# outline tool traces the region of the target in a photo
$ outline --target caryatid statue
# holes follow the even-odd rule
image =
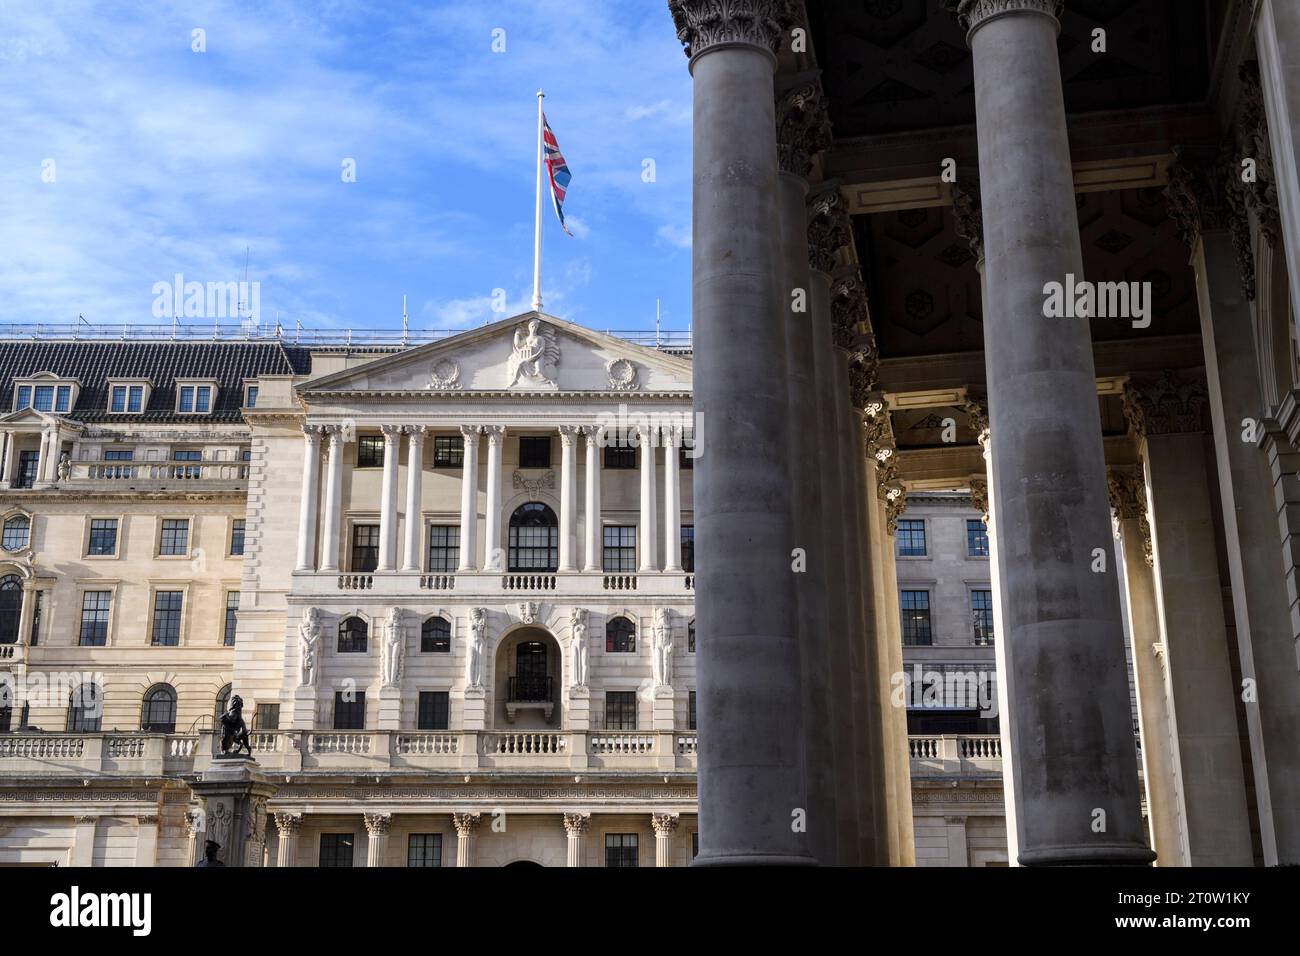
[[[659,608],[654,611],[653,638],[653,664],[655,686],[669,686],[672,680],[672,665],[673,639],[671,623],[671,611],[667,608]]]
[[[321,635],[319,616],[319,610],[313,606],[305,609],[299,628],[300,686],[314,686],[317,672],[316,651]]]
[[[585,687],[587,682],[588,656],[587,624],[588,614],[587,609],[581,608],[576,608],[572,611],[570,620],[571,628],[571,659],[572,687]]]
[[[402,609],[394,607],[390,609],[386,624],[382,657],[382,677],[384,686],[395,686],[400,679],[405,647],[405,632]]]
[[[483,671],[483,662],[486,639],[487,609],[482,607],[475,607],[470,609],[471,638],[468,649],[466,669],[466,676],[468,687],[476,689],[482,689]]]

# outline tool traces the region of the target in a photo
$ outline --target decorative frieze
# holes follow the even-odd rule
[[[1155,376],[1132,377],[1124,386],[1123,400],[1126,419],[1137,435],[1147,437],[1165,434],[1203,432],[1203,411],[1209,397],[1202,375],[1182,371],[1165,370]]]
[[[751,45],[767,50],[774,56],[779,52],[785,32],[796,22],[795,9],[790,0],[669,0],[669,9],[686,57],[693,59],[720,45]]]
[[[831,134],[825,99],[819,84],[815,83],[800,84],[778,96],[776,104],[777,135],[779,167],[781,171],[806,178],[812,172],[814,157],[830,146]]]
[[[848,208],[837,184],[828,184],[808,197],[808,234],[809,264],[811,269],[828,275],[834,272],[838,262],[839,251],[852,243],[852,232]]]

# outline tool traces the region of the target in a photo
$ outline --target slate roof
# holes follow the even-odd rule
[[[30,377],[43,371],[80,380],[81,387],[76,405],[66,417],[83,422],[240,422],[244,381],[266,374],[297,375],[309,373],[311,349],[274,342],[143,342],[5,341],[0,342],[0,386],[9,385],[9,392],[0,393],[0,411],[13,410],[13,379]],[[108,412],[108,379],[147,378],[152,384],[150,400],[144,414],[113,414]],[[214,379],[219,389],[212,414],[202,416],[176,414],[176,378]]]

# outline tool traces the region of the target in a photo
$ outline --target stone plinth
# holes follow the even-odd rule
[[[486,730],[486,696],[485,691],[482,687],[475,688],[471,687],[466,689],[464,693],[463,720],[463,726],[465,730]]]
[[[267,802],[279,788],[268,781],[252,757],[219,755],[213,758],[210,769],[188,780],[190,788],[199,802],[202,831],[196,836],[203,847],[209,839],[219,844],[217,859],[227,866],[262,866],[266,840]]]
[[[383,730],[397,730],[401,728],[401,690],[395,686],[385,686],[380,689],[379,700],[378,729]]]
[[[301,730],[310,730],[314,728],[315,720],[316,693],[314,687],[308,686],[299,686],[294,692],[292,718],[292,729]]]

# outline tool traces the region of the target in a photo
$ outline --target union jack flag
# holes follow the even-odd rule
[[[561,152],[556,139],[543,113],[543,133],[544,155],[550,182],[555,211],[563,229],[567,234],[572,236],[565,223],[563,205],[571,178],[571,173]]]

